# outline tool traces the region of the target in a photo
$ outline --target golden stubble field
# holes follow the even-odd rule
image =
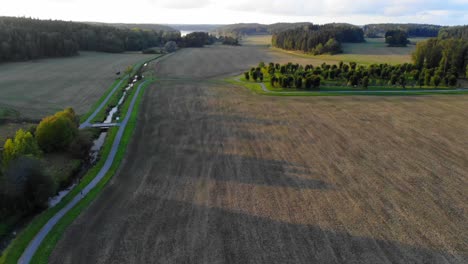
[[[51,256],[50,263],[464,263],[468,262],[467,197],[468,181],[467,96],[375,97],[283,97],[259,96],[243,88],[221,82],[225,75],[255,64],[259,53],[248,47],[213,47],[201,49],[187,49],[168,58],[156,66],[156,74],[161,79],[146,91],[135,134],[123,165],[100,196],[67,230]],[[276,58],[260,55],[265,60]]]

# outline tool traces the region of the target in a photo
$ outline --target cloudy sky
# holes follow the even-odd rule
[[[113,22],[134,23],[189,24],[223,24],[245,22],[272,23],[277,22],[301,22],[306,21],[321,24],[331,22],[346,22],[359,25],[371,23],[389,22],[404,23],[424,23],[448,25],[468,24],[468,0],[388,0],[384,1],[368,0],[264,0],[236,0],[232,1],[212,0],[6,0],[1,3],[0,16],[22,16],[46,19],[57,19],[79,21]]]

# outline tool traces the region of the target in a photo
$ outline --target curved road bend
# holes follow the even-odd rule
[[[101,180],[105,176],[112,164],[116,155],[119,145],[127,124],[132,112],[142,86],[147,82],[145,81],[139,85],[128,110],[125,118],[121,124],[115,139],[113,143],[112,148],[103,166],[95,178],[83,189],[81,194],[75,196],[72,201],[53,216],[43,227],[29,244],[23,253],[18,263],[29,263],[46,236],[64,215],[69,211],[89,193]],[[115,88],[108,96],[109,97],[114,92]],[[116,87],[120,87],[120,81],[119,83]],[[98,112],[99,108],[94,112]],[[109,98],[106,98],[105,102]],[[94,116],[93,114],[90,118]]]

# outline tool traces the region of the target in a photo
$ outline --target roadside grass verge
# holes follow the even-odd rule
[[[121,84],[116,91],[112,96],[107,103],[105,107],[103,107],[91,121],[91,123],[99,122],[103,122],[107,116],[109,109],[117,105],[124,92],[124,88],[128,86],[128,80],[131,80],[132,78],[140,69],[145,63],[148,63],[163,56],[164,55],[158,54],[158,55],[150,59],[133,65],[133,71],[128,78],[124,79]],[[112,89],[119,81],[118,79],[111,87],[106,95],[107,96]],[[101,102],[93,107],[93,111],[98,107]],[[139,82],[136,82],[133,89],[134,89],[138,86]],[[92,111],[87,116],[91,115]],[[85,118],[82,122],[86,120]],[[125,78],[124,76],[121,78]]]
[[[80,123],[81,123],[85,122],[88,117],[94,112],[105,99],[112,90],[113,86],[114,88],[120,80],[120,77],[113,82],[111,86],[108,87],[106,91],[101,97],[90,109],[86,114],[80,116]]]
[[[142,88],[136,100],[135,106],[133,110],[130,114],[130,118],[126,127],[114,161],[111,167],[103,179],[98,184],[95,188],[91,190],[85,198],[79,202],[76,206],[63,216],[63,217],[53,228],[45,238],[38,249],[32,260],[33,263],[48,263],[49,257],[56,245],[68,226],[78,217],[99,194],[112,177],[117,172],[124,157],[127,147],[130,142],[137,123],[138,114],[143,96],[146,89],[154,80],[149,80]],[[122,109],[126,113],[134,96],[137,96],[133,93],[125,102]],[[118,129],[114,128],[113,130],[115,135]]]
[[[273,96],[354,96],[358,95],[363,96],[403,96],[426,95],[451,95],[468,94],[468,90],[451,91],[447,88],[418,88],[405,89],[390,87],[374,86],[370,86],[369,89],[365,90],[361,88],[348,88],[340,86],[320,86],[320,90],[313,90],[309,91],[305,90],[288,89],[273,87],[271,85],[266,79],[264,83],[269,92],[265,92],[262,88],[260,82],[247,81],[242,75],[223,80],[231,84],[244,87],[258,94]],[[447,91],[434,92],[433,90],[442,90],[447,89]]]

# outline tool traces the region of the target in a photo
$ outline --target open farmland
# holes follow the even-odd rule
[[[331,64],[341,61],[348,62],[356,62],[361,64],[384,63],[394,64],[407,63],[411,63],[411,53],[415,50],[415,45],[409,45],[406,47],[387,47],[383,38],[367,38],[365,43],[342,43],[343,53],[335,55],[321,55],[315,56],[294,51],[288,51],[276,48],[271,48],[272,52],[279,53],[275,55],[281,57],[281,53],[284,53],[299,57],[306,58],[312,61],[312,64],[318,65],[324,62]],[[266,48],[271,46],[271,35],[259,35],[257,36],[249,36],[243,38],[242,45],[248,45],[260,46]],[[409,39],[413,44],[426,39],[424,38],[411,38]]]
[[[249,90],[220,81],[223,75],[237,73],[260,61],[279,61],[272,54],[253,47],[216,47],[200,49],[185,49],[153,66],[161,80],[146,91],[135,134],[122,167],[98,198],[67,230],[51,256],[50,263],[413,263],[466,263],[468,259],[466,199],[468,162],[467,118],[468,96],[374,97],[275,97],[254,95]]]
[[[0,64],[0,109],[8,109],[18,112],[21,118],[32,119],[38,119],[70,106],[74,108],[78,114],[84,114],[102,96],[115,79],[117,71],[123,71],[129,65],[154,57],[155,55],[129,54],[115,54],[91,52],[81,52],[80,56],[64,58],[44,59],[35,61],[8,63]]]

